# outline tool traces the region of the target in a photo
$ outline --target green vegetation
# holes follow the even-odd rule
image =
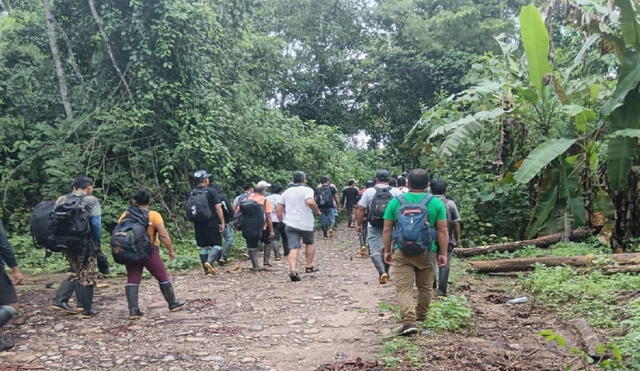
[[[534,294],[537,302],[544,307],[555,311],[561,316],[567,319],[582,317],[586,319],[594,326],[605,329],[610,336],[606,345],[608,350],[617,349],[624,357],[624,366],[632,369],[640,364],[638,356],[638,341],[640,334],[640,301],[637,297],[638,287],[640,287],[640,277],[622,274],[606,275],[596,269],[585,274],[579,274],[573,269],[569,267],[555,267],[551,268],[539,266],[529,275],[521,278],[523,290]],[[609,367],[610,363],[604,363],[603,366]]]
[[[379,310],[383,312],[398,312],[399,308],[397,304],[388,302],[386,301],[379,301],[378,306]]]
[[[522,7],[519,13],[519,33],[493,34],[498,49],[478,59],[466,76],[467,88],[457,94],[441,96],[434,104],[425,106],[421,118],[407,135],[404,144],[415,160],[451,181],[451,196],[464,205],[462,213],[468,222],[472,242],[486,242],[479,234],[493,234],[517,239],[584,226],[612,231],[611,248],[629,250],[632,238],[640,236],[640,200],[636,195],[640,178],[636,170],[640,160],[638,141],[640,125],[638,101],[640,42],[635,30],[640,28],[638,4],[630,0],[603,1],[547,2],[538,10],[533,4]]]
[[[41,0],[4,0],[0,7],[0,216],[12,234],[25,234],[29,211],[39,201],[65,193],[72,178],[83,173],[96,178],[96,194],[104,203],[106,229],[110,229],[134,189],[148,186],[166,219],[183,228],[182,207],[193,169],[206,167],[229,194],[237,193],[242,182],[263,179],[286,184],[292,170],[305,169],[313,181],[326,173],[339,185],[353,177],[363,181],[383,166],[398,172],[422,165],[450,182],[449,196],[457,202],[463,217],[466,247],[584,226],[612,231],[611,247],[628,250],[640,231],[640,199],[631,191],[637,188],[639,114],[635,111],[640,73],[634,68],[640,52],[638,8],[632,0],[568,2],[468,0],[442,2],[434,0],[337,1],[316,0],[217,1],[104,2],[82,1],[52,2],[48,26]]]
[[[420,347],[409,338],[401,337],[394,337],[387,340],[383,343],[383,349],[378,354],[377,358],[381,360],[384,366],[392,369],[397,368],[404,363],[405,358],[410,365],[418,369],[424,366],[424,363],[420,354]]]
[[[425,327],[435,332],[456,331],[471,326],[471,320],[473,313],[465,296],[447,296],[431,303],[428,315],[424,323]]]

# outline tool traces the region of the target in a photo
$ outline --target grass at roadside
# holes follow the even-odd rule
[[[640,276],[624,274],[605,275],[597,269],[582,275],[570,267],[551,267],[537,266],[531,274],[521,277],[520,281],[523,290],[533,294],[537,305],[554,311],[567,320],[583,317],[594,326],[603,330],[608,336],[607,343],[602,345],[603,348],[613,352],[620,352],[624,357],[621,363],[614,359],[599,364],[602,368],[621,369],[640,369],[640,300],[638,296],[640,285]]]
[[[434,333],[457,332],[471,327],[473,312],[465,296],[449,296],[432,301],[426,321],[418,324],[421,330],[427,329]],[[405,369],[409,368],[420,369],[425,366],[423,350],[414,337],[399,337],[392,334],[383,340],[382,348],[377,357],[385,367],[392,369]],[[399,307],[395,304],[382,301],[377,305],[381,311],[394,313],[394,317],[400,325]]]

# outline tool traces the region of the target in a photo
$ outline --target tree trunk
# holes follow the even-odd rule
[[[102,21],[96,9],[94,0],[88,0],[89,5],[94,19],[98,27],[100,33],[103,39],[109,56],[111,60],[112,64],[118,75],[128,94],[129,98],[133,98],[133,95],[123,73],[119,67],[115,58],[114,54],[110,45],[109,39],[105,31],[103,26]]]
[[[497,252],[514,251],[527,246],[532,246],[545,247],[561,241],[563,237],[563,233],[558,233],[556,234],[540,237],[536,239],[520,241],[508,243],[469,248],[458,248],[454,249],[455,255],[461,257],[467,257]],[[571,241],[577,241],[584,240],[588,233],[583,229],[578,229],[573,232],[573,234],[570,238]]]
[[[587,266],[591,264],[595,256],[586,256],[558,257],[523,258],[486,261],[470,261],[468,271],[480,273],[501,272],[510,272],[532,270],[536,264],[543,264],[550,267],[566,265],[573,266]],[[626,254],[621,254],[605,255],[606,258],[613,260],[619,264],[623,265],[640,264],[640,253],[628,253]]]
[[[632,169],[628,177],[628,188],[624,191],[614,191],[611,198],[615,208],[615,226],[613,230],[611,241],[611,246],[615,252],[627,250],[630,239],[636,237],[640,237],[640,174]]]
[[[57,42],[57,34],[55,28],[55,19],[52,12],[49,0],[43,0],[43,5],[45,13],[45,18],[49,43],[54,63],[55,71],[57,76],[61,99],[67,119],[73,117],[70,99],[68,93],[68,88],[65,75],[60,56],[60,54]]]

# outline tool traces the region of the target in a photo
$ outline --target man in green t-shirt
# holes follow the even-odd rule
[[[395,245],[392,252],[392,233],[401,203],[396,196],[387,206],[384,216],[383,241],[385,262],[392,266],[397,298],[403,327],[398,330],[398,335],[409,335],[417,332],[416,321],[424,321],[432,298],[432,288],[435,277],[435,257],[437,252],[437,261],[439,266],[444,266],[447,262],[448,237],[446,208],[442,201],[435,197],[430,200],[427,206],[428,218],[429,223],[437,229],[437,242],[432,242],[432,248],[419,255],[406,256]],[[428,194],[424,192],[429,182],[429,177],[426,171],[422,169],[414,169],[409,173],[408,180],[409,193],[403,194],[407,203],[412,204],[421,202]],[[418,299],[416,304],[413,297],[413,289],[414,281],[418,291]]]

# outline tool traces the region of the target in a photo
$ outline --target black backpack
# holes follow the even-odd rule
[[[239,202],[239,207],[242,218],[240,223],[241,225],[241,229],[245,231],[250,230],[255,230],[260,231],[264,223],[265,219],[265,215],[263,205],[254,200],[248,199],[245,198]]]
[[[90,217],[90,213],[88,205],[84,203],[85,195],[79,195],[71,194],[63,197],[65,198],[53,208],[53,212],[50,214],[49,229],[50,234],[47,247],[52,251],[59,252],[64,250],[77,253],[82,252],[89,246],[91,239],[91,230],[89,221]]]
[[[232,209],[233,214],[232,223],[233,227],[237,230],[240,230],[242,227],[242,212],[243,211],[239,210],[236,212]],[[242,193],[242,194],[238,196],[237,201],[238,207],[242,201],[247,199],[250,195],[246,193]]]
[[[149,211],[135,207],[130,207],[125,216],[115,227],[111,235],[111,252],[115,262],[121,264],[134,264],[143,262],[149,259],[151,255],[153,246],[147,233],[147,229],[149,225]]]
[[[330,186],[322,186],[317,189],[316,194],[317,204],[318,202],[318,207],[323,208],[332,208],[334,205],[333,200],[333,196],[332,191]]]
[[[392,188],[391,187],[381,188],[375,187],[375,193],[368,209],[367,216],[369,223],[374,227],[378,228],[382,228],[384,223],[383,217],[388,204],[393,198],[393,196],[390,192]]]
[[[33,209],[30,220],[30,228],[32,237],[36,248],[44,248],[50,250],[49,241],[51,234],[49,227],[51,216],[55,206],[55,201],[42,201]]]
[[[234,216],[234,211],[230,201],[229,200],[226,196],[221,194],[220,196],[222,209],[225,223],[231,222],[233,220]]]
[[[201,188],[194,188],[190,193],[188,198],[186,202],[186,217],[189,221],[196,222],[201,222],[206,221],[213,218],[213,212],[209,204],[208,199],[208,190]]]

